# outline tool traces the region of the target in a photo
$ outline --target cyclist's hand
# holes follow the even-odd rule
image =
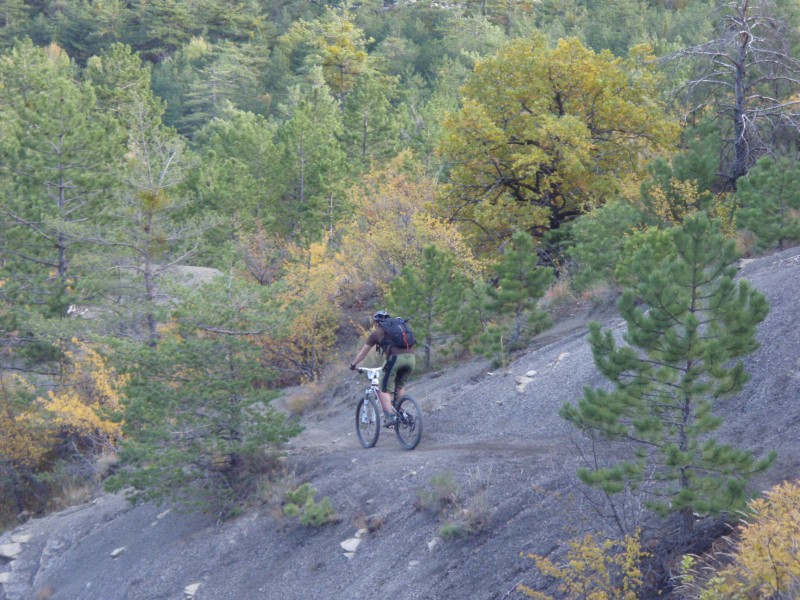
[[[349,368],[351,369],[349,370],[355,371],[356,369],[356,365],[353,363],[351,363]]]

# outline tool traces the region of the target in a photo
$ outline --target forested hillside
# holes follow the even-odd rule
[[[739,361],[756,347],[753,336],[769,307],[755,291],[731,284],[736,258],[784,249],[800,241],[800,6],[787,0],[502,0],[426,1],[170,0],[0,1],[0,523],[7,528],[26,516],[52,510],[100,482],[143,499],[179,500],[227,518],[252,502],[254,481],[273,472],[283,444],[302,429],[302,413],[314,410],[313,392],[287,416],[270,405],[281,388],[298,384],[326,386],[351,358],[374,310],[383,308],[411,319],[419,340],[419,370],[437,369],[478,354],[504,366],[549,324],[561,300],[621,292],[631,347],[621,348],[597,328],[590,339],[598,366],[618,391],[587,390],[584,404],[562,416],[589,436],[642,438],[659,450],[672,501],[651,506],[658,514],[680,514],[688,535],[693,511],[716,513],[744,505],[746,480],[771,462],[708,443],[715,399],[738,392],[747,380]],[[634,462],[580,476],[609,494],[642,485],[642,465]],[[676,388],[686,396],[679,435],[656,403],[642,408],[642,399],[671,396]],[[692,469],[726,474],[693,479]]]

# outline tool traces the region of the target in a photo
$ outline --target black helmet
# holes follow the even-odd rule
[[[373,315],[373,321],[377,322],[381,322],[385,320],[390,318],[390,314],[386,311],[384,310],[380,310]]]

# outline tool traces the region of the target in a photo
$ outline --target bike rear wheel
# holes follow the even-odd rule
[[[399,442],[404,449],[411,450],[415,448],[420,442],[423,428],[422,413],[420,408],[416,400],[409,396],[405,396],[396,407],[399,419],[395,427],[395,432]]]
[[[359,402],[357,406],[355,423],[356,427],[356,431],[359,441],[364,448],[371,448],[377,443],[381,427],[380,416],[375,399],[370,397],[363,397]]]

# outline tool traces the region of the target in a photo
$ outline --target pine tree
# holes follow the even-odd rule
[[[276,375],[262,366],[260,340],[276,326],[280,311],[268,288],[227,276],[220,276],[195,290],[177,292],[180,300],[169,330],[157,346],[141,345],[116,353],[132,376],[126,390],[126,404],[123,427],[126,438],[120,456],[128,468],[120,470],[108,483],[111,490],[130,488],[131,500],[168,499],[195,504],[224,516],[229,515],[253,489],[259,470],[287,439],[301,429],[269,405],[274,393],[268,384]]]
[[[711,435],[722,423],[713,410],[722,399],[740,392],[748,379],[741,358],[757,349],[756,328],[769,311],[765,297],[745,282],[734,283],[737,256],[733,242],[722,235],[718,224],[701,213],[687,217],[681,227],[660,234],[669,238],[671,251],[656,252],[654,244],[642,247],[631,262],[638,280],[624,291],[618,306],[628,326],[620,346],[611,331],[591,322],[589,340],[598,370],[613,383],[614,389],[589,387],[577,405],[565,404],[560,415],[590,436],[635,445],[636,454],[609,467],[585,468],[578,473],[581,480],[610,494],[629,488],[653,495],[647,505],[661,515],[679,514],[684,535],[693,532],[694,513],[711,514],[742,507],[747,500],[746,485],[752,475],[768,467],[775,455],[758,460],[749,452],[718,442]]]
[[[124,186],[112,212],[113,226],[102,234],[101,242],[117,252],[110,251],[103,257],[118,274],[117,281],[107,280],[102,283],[116,289],[106,289],[105,295],[119,304],[115,308],[128,332],[146,337],[149,344],[155,344],[158,334],[158,307],[165,297],[160,281],[165,274],[178,265],[184,264],[195,252],[202,236],[211,226],[211,219],[191,212],[183,195],[185,178],[194,165],[194,158],[186,148],[184,140],[173,131],[164,127],[142,107],[136,129],[131,135],[126,165],[123,171]]]
[[[172,54],[189,41],[193,33],[198,34],[190,12],[190,3],[167,0],[134,0],[130,3],[132,15],[133,29],[131,36],[134,48],[150,61],[159,62]]]
[[[222,217],[224,225],[211,233],[205,250],[216,253],[207,259],[212,265],[228,242],[238,243],[260,230],[271,235],[276,218],[274,207],[278,206],[285,188],[279,184],[281,177],[277,148],[274,141],[276,128],[274,124],[255,114],[238,110],[229,106],[222,115],[205,126],[195,137],[195,142],[202,152],[198,177],[192,181],[196,195],[195,208],[212,212]]]
[[[366,169],[372,161],[382,162],[396,153],[398,149],[399,133],[401,122],[390,100],[396,86],[395,79],[364,74],[358,81],[353,90],[347,97],[344,107],[342,139],[349,158]]]
[[[128,46],[115,42],[99,54],[89,59],[85,71],[85,76],[92,84],[96,94],[98,108],[114,117],[129,133],[134,135],[139,128],[138,123],[143,113],[149,115],[150,121],[160,121],[165,111],[165,102],[153,93],[151,86],[152,66],[148,63],[144,63],[139,55]]]
[[[348,171],[344,152],[338,139],[342,128],[342,115],[337,103],[322,80],[320,71],[316,70],[311,76],[311,85],[298,86],[290,92],[290,102],[280,108],[287,118],[277,133],[277,140],[283,152],[280,163],[282,178],[277,183],[287,190],[286,196],[273,209],[277,217],[276,221],[284,226],[279,231],[286,235],[316,236],[331,223],[331,213],[337,213],[342,204],[333,201],[339,196],[338,186]]]
[[[800,241],[800,173],[796,161],[785,159],[777,161],[765,156],[756,165],[745,178],[741,178],[737,183],[736,197],[740,207],[737,213],[737,225],[744,229],[751,231],[757,236],[757,244],[760,250],[776,246],[783,250],[790,244]]]
[[[551,269],[538,267],[538,256],[535,251],[532,239],[527,233],[518,231],[512,237],[511,244],[497,268],[498,281],[495,287],[488,288],[489,300],[487,310],[499,318],[482,337],[481,341],[484,353],[495,356],[508,350],[516,350],[522,348],[532,336],[547,328],[550,323],[546,312],[538,308],[537,304],[555,278]]]
[[[226,106],[230,104],[239,105],[245,98],[258,96],[257,79],[252,58],[232,44],[212,46],[199,39],[195,39],[187,46],[187,50],[197,47],[202,49],[194,50],[203,53],[203,60],[194,65],[194,75],[180,102],[184,113],[179,120],[179,130],[189,135],[204,124],[221,117]]]
[[[0,3],[0,42],[4,45],[18,36],[29,18],[27,3],[23,0],[2,0]]]
[[[4,56],[0,64],[0,102],[3,106],[3,126],[0,130],[0,172],[7,193],[0,199],[1,222],[0,249],[4,257],[0,272],[0,280],[4,271],[14,272],[12,281],[17,304],[36,307],[35,312],[48,315],[64,315],[81,273],[75,264],[79,248],[86,246],[86,234],[99,220],[116,183],[115,168],[124,152],[123,133],[97,105],[93,87],[87,82],[78,81],[77,70],[63,51],[55,45],[42,49],[25,40]]]
[[[468,282],[457,271],[452,257],[433,246],[428,246],[423,251],[421,268],[405,267],[399,276],[391,282],[387,305],[392,312],[409,319],[413,327],[417,340],[422,342],[425,358],[425,368],[431,368],[431,352],[435,343],[448,334],[454,334],[460,327],[459,314],[463,308],[463,301]]]

